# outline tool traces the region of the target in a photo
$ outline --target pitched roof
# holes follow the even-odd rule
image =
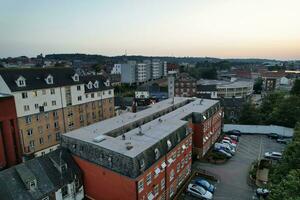
[[[56,191],[60,188],[68,183],[73,182],[75,175],[80,178],[82,176],[79,168],[74,161],[69,153],[64,149],[59,149],[44,156],[36,158],[8,169],[0,172],[0,197],[9,200],[23,200],[40,199],[47,196],[51,193]],[[67,164],[67,168],[65,173],[60,173],[56,167],[54,166],[55,160],[59,159],[60,158]],[[37,185],[36,189],[32,190],[28,190],[23,180],[29,177],[37,180]]]
[[[104,76],[100,75],[84,75],[86,76],[81,76],[80,79],[85,85],[85,92],[87,93],[100,91],[110,89],[114,87],[107,86],[103,83],[107,80],[106,79]],[[91,82],[92,82],[93,85],[97,80],[98,82],[98,88],[97,88],[93,86],[90,90],[87,86],[88,83]]]

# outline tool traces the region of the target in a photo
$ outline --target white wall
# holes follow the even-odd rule
[[[149,98],[150,96],[148,91],[135,91],[135,98]]]
[[[58,144],[53,146],[52,146],[48,148],[42,150],[35,153],[34,152],[34,157],[37,157],[42,156],[43,152],[44,153],[46,154],[51,152],[57,149],[60,145]]]
[[[122,64],[114,64],[114,66],[111,71],[111,74],[121,74],[121,68]]]
[[[58,200],[82,200],[84,197],[84,191],[83,186],[80,188],[78,193],[74,195],[75,191],[75,183],[73,182],[70,184],[68,184],[68,195],[64,198],[63,199],[61,189],[57,190],[55,193],[55,199]]]

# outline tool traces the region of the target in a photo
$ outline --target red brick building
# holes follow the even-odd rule
[[[14,97],[9,95],[4,94],[0,94],[0,170],[11,166],[15,165],[21,161],[21,154],[20,139],[18,133],[18,129],[16,119],[16,111],[15,106]]]
[[[174,100],[170,99],[163,101],[153,105],[148,109],[135,113],[128,113],[67,133],[62,136],[62,146],[70,150],[75,160],[83,172],[84,182],[84,190],[88,199],[102,199],[109,200],[122,199],[126,200],[139,199],[144,200],[157,199],[161,200],[168,199],[173,199],[179,189],[189,176],[191,172],[192,156],[193,151],[198,157],[202,157],[218,136],[220,132],[221,126],[222,113],[219,101],[175,97]]]
[[[196,95],[197,87],[196,83],[196,79],[195,79],[186,73],[182,73],[177,76],[175,80],[175,96],[180,97],[195,97]]]

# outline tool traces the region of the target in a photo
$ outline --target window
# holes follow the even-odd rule
[[[90,95],[86,94],[86,98],[89,98],[89,96]]]
[[[46,124],[46,129],[49,129],[50,128],[50,124],[48,124],[50,123]]]
[[[154,150],[155,156],[156,161],[158,158],[159,160],[160,154],[160,152],[158,148],[157,148]]]
[[[25,86],[25,84],[24,80],[19,80],[19,86]]]
[[[35,104],[35,109],[39,109],[39,104]]]
[[[25,119],[26,124],[28,124],[32,122],[32,120],[31,116],[26,116]]]
[[[171,198],[174,194],[174,186],[172,184],[170,187],[170,196]]]
[[[58,118],[58,114],[57,111],[53,111],[53,116],[55,119]]]
[[[173,168],[170,173],[170,181],[172,181],[174,179],[175,173]]]
[[[181,168],[185,167],[184,166],[184,162],[185,164],[184,159],[182,159],[181,162]]]
[[[158,184],[154,186],[154,196],[157,196],[159,192],[159,184]]]
[[[80,118],[80,122],[83,122],[84,121],[84,117],[81,113]]]
[[[51,141],[52,137],[52,135],[48,135],[48,141]]]
[[[92,118],[95,119],[96,119],[96,115],[93,111],[92,113]]]
[[[47,196],[43,198],[41,199],[43,200],[49,200],[49,197]],[[44,153],[44,152],[43,151],[43,153]]]
[[[59,141],[60,139],[60,134],[61,136],[60,132],[57,132],[56,135],[56,141]]]
[[[180,162],[178,162],[177,165],[176,170],[178,174],[180,170]]]
[[[42,134],[43,132],[43,128],[44,127],[40,126],[38,128],[39,133]]]
[[[78,101],[82,101],[82,97],[80,96],[78,96]]]
[[[53,94],[55,94],[55,89],[50,89],[50,93]]]
[[[44,88],[42,91],[43,96],[44,95],[46,95],[46,90]]]
[[[42,137],[40,138],[39,139],[40,144],[44,144],[44,140]]]
[[[54,128],[57,128],[55,129],[59,128],[59,124],[56,120],[54,123]]]
[[[30,136],[33,134],[33,130],[32,129],[28,129],[27,131],[27,135]]]
[[[80,91],[81,90],[81,86],[79,84],[77,87],[77,91]]]
[[[93,97],[95,96],[93,92],[91,95],[91,98],[95,98]]]
[[[56,106],[56,101],[52,101],[52,106]]]
[[[22,92],[22,98],[24,99],[28,98],[28,96],[27,92]]]
[[[24,105],[24,111],[29,111],[30,110],[29,105]]]
[[[29,146],[32,148],[35,146],[34,141],[35,140],[31,140],[29,143]]]
[[[152,180],[152,175],[150,171],[149,175],[148,173],[146,179],[147,185],[151,185],[150,184]]]
[[[64,197],[68,195],[68,186],[66,185],[64,186],[63,186],[61,190],[62,192],[62,196]]]
[[[165,181],[164,177],[161,181],[161,190],[163,191],[165,188]]]
[[[172,144],[170,140],[167,140],[168,151],[169,150],[170,150],[172,146]]]
[[[47,106],[47,102],[44,102],[43,105],[45,108]]]
[[[33,91],[33,96],[35,97],[39,96],[38,95],[37,91]]]
[[[108,93],[109,93],[109,96],[112,92],[110,89]]]
[[[138,183],[138,192],[141,193],[139,192],[143,191],[144,187],[144,179],[141,179]]]

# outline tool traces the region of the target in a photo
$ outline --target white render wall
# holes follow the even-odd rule
[[[55,89],[55,94],[51,94],[49,89],[45,89],[46,93],[47,94],[43,95],[43,89],[37,90],[25,91],[23,92],[27,92],[27,98],[23,99],[22,96],[22,92],[13,92],[15,99],[16,108],[18,117],[21,117],[40,113],[39,108],[35,109],[35,103],[42,107],[44,102],[47,102],[47,106],[44,106],[44,112],[46,112],[67,107],[66,100],[66,88],[64,87],[52,88]],[[88,99],[86,96],[84,88],[84,84],[80,84],[81,90],[77,92],[77,85],[70,86],[71,90],[72,105],[77,105],[86,103],[102,99],[110,98],[114,98],[114,90],[112,89],[96,92],[94,92],[94,98],[91,97],[91,93],[88,93]],[[25,104],[29,106],[29,110],[25,112],[24,108]],[[33,91],[37,91],[37,96],[33,96]],[[82,100],[78,102],[78,96],[81,96]],[[52,101],[56,101],[56,105],[52,105]],[[108,94],[110,90],[111,94]]]
[[[63,198],[62,195],[61,189],[57,190],[55,193],[55,199],[58,200],[82,200],[84,197],[84,191],[83,186],[80,188],[78,193],[76,195],[75,190],[75,183],[73,182],[70,184],[68,184],[68,195]]]
[[[114,66],[111,71],[111,74],[121,74],[121,68],[122,64],[114,64]]]

